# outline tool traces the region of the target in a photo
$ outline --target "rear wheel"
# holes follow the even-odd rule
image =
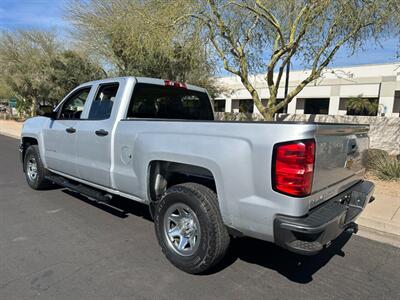
[[[25,153],[24,162],[24,169],[27,182],[32,189],[38,190],[47,188],[51,186],[51,183],[45,179],[45,175],[46,171],[41,160],[38,145],[32,145],[28,147]]]
[[[194,183],[185,183],[170,187],[157,204],[155,212],[155,227],[158,240],[161,247],[168,260],[177,267],[182,270],[189,273],[195,274],[203,272],[212,267],[222,259],[229,245],[230,239],[229,235],[220,215],[216,194],[211,190],[204,186]]]

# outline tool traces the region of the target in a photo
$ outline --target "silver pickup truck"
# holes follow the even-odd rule
[[[20,151],[27,182],[34,189],[44,189],[51,184],[56,184],[80,193],[95,201],[109,202],[112,197],[118,196],[147,204],[154,219],[157,238],[165,255],[175,266],[189,273],[201,273],[213,266],[225,255],[231,237],[247,236],[275,243],[283,248],[305,255],[315,254],[322,250],[344,231],[357,232],[357,225],[353,222],[372,198],[374,184],[364,180],[369,142],[367,125],[330,124],[278,122],[223,122],[214,120],[213,108],[206,90],[195,86],[165,80],[135,77],[123,77],[90,82],[81,85],[69,93],[54,110],[26,121],[23,126]]]

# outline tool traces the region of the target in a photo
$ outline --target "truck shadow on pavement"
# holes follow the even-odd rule
[[[313,256],[305,256],[293,253],[279,247],[272,243],[247,237],[232,239],[229,251],[222,262],[209,272],[209,274],[216,273],[231,265],[238,259],[248,263],[255,264],[275,271],[292,281],[297,283],[304,284],[311,282],[313,279],[313,275],[326,265],[336,255],[343,257],[346,255],[342,250],[343,246],[347,243],[352,235],[344,231],[337,239],[332,242],[331,246],[325,249],[318,254]]]
[[[200,275],[204,276],[217,273],[227,268],[238,260],[257,265],[274,270],[291,281],[302,284],[310,283],[313,279],[313,275],[326,265],[336,255],[344,257],[345,253],[341,250],[351,237],[351,233],[343,232],[337,239],[333,241],[330,247],[313,256],[304,256],[293,253],[279,247],[272,243],[247,237],[237,238],[233,238],[227,254],[221,262],[207,272]],[[62,191],[67,194],[79,199],[84,202],[101,209],[119,218],[126,218],[130,215],[136,216],[152,222],[152,218],[149,212],[148,206],[138,202],[132,201],[119,197],[114,197],[109,204],[98,203],[80,194],[64,189]]]
[[[71,191],[67,189],[62,189],[62,193],[63,192],[93,206],[103,210],[117,217],[122,218],[126,218],[130,215],[135,215],[133,216],[141,217],[149,221],[152,221],[152,218],[150,214],[148,206],[138,202],[120,197],[116,196],[112,198],[109,204],[100,203],[89,199],[85,196],[81,194]]]

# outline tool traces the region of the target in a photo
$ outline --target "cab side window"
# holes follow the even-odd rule
[[[72,120],[76,119],[80,119],[83,110],[89,94],[90,92],[91,87],[86,87],[77,91],[72,95],[66,101],[63,105],[59,115],[58,119]]]
[[[88,120],[104,120],[109,118],[111,114],[114,102],[118,91],[119,85],[118,83],[112,83],[110,84],[106,84],[100,85],[95,98],[91,106],[89,113]]]

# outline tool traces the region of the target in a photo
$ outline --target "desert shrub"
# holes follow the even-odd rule
[[[373,165],[373,167],[372,171],[379,179],[387,181],[396,180],[400,180],[400,160],[399,160],[395,157],[388,157],[390,156],[385,157],[381,156],[381,157],[376,159]]]
[[[369,170],[373,170],[376,169],[376,165],[377,163],[381,163],[381,160],[385,160],[390,157],[389,156],[389,155],[385,150],[377,149],[369,149],[368,152],[368,163],[367,167]]]

